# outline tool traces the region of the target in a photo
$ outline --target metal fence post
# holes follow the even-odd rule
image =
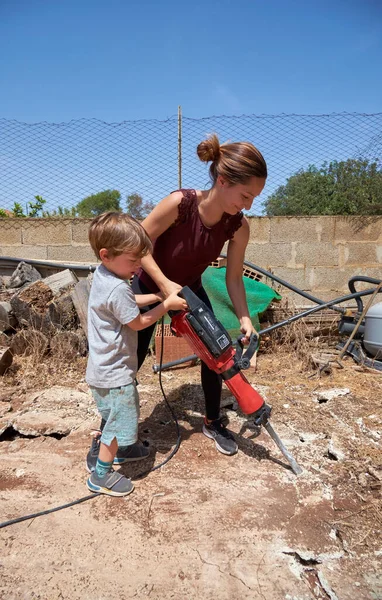
[[[181,106],[178,106],[178,189],[182,189],[182,111]]]

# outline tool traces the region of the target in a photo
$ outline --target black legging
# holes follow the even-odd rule
[[[214,420],[219,418],[220,414],[220,407],[222,383],[221,377],[213,371],[208,368],[206,364],[202,361],[201,366],[201,381],[205,399],[206,416],[208,420]],[[144,362],[149,346],[152,335],[156,325],[155,324],[138,332],[138,370]],[[132,283],[132,288],[135,294],[147,294],[151,291],[135,276]],[[204,288],[200,287],[195,293],[212,311],[212,307],[210,301]],[[141,309],[141,313],[146,312],[158,304],[153,304]]]

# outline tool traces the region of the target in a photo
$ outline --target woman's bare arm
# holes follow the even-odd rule
[[[151,212],[143,221],[142,225],[153,242],[175,222],[178,216],[178,208],[183,196],[182,192],[174,192],[163,199]],[[151,254],[142,258],[141,264],[144,270],[153,280],[157,285],[165,297],[168,297],[171,293],[180,291],[181,286],[167,278],[155,261]]]
[[[242,273],[245,253],[249,238],[249,225],[247,220],[244,216],[242,226],[236,232],[233,238],[228,245],[226,279],[227,290],[233,305],[235,312],[240,323],[241,332],[245,335],[247,341],[249,341],[250,334],[255,331],[252,324],[249,313]]]

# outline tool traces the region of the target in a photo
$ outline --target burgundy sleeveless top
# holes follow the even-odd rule
[[[196,193],[194,189],[186,190],[182,189],[183,197],[178,207],[178,217],[170,227],[156,239],[153,248],[153,257],[156,262],[166,277],[182,286],[188,286],[195,292],[201,285],[201,276],[210,263],[218,257],[226,241],[233,238],[234,233],[242,226],[243,212],[232,215],[224,213],[220,221],[211,227],[205,227],[200,218]],[[152,293],[158,291],[158,287],[148,274],[141,269],[137,275]]]

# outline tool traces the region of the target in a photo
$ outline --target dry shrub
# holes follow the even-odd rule
[[[4,385],[12,387],[17,385],[18,391],[23,392],[47,388],[57,385],[72,387],[77,387],[80,382],[84,380],[87,359],[85,357],[73,356],[69,359],[65,359],[47,354],[43,360],[36,360],[36,356],[15,356],[12,364],[5,375],[1,378]]]
[[[50,341],[41,331],[30,328],[18,331],[12,338],[10,344],[10,349],[14,357],[13,363],[2,380],[6,384],[19,386],[24,390],[53,385],[57,385],[58,381],[63,385],[76,385],[83,379],[86,366],[87,341],[83,330],[61,332],[56,334]]]
[[[8,347],[10,344],[10,339],[8,335],[3,332],[0,332],[0,347]]]
[[[31,328],[29,329],[21,330],[13,336],[10,346],[13,355],[31,356],[37,365],[48,350],[48,338],[40,331]]]
[[[281,349],[283,351],[294,352],[297,358],[305,362],[311,351],[310,341],[308,337],[308,326],[301,320],[297,320],[297,321],[273,331],[269,334],[270,336],[267,350],[274,352]]]
[[[85,335],[81,330],[76,331],[68,331],[60,332],[53,337],[50,342],[51,355],[58,359],[69,360],[76,356],[85,356],[87,349],[87,343]]]
[[[311,355],[319,350],[332,346],[338,341],[338,314],[331,311],[320,311],[308,316],[289,323],[264,335],[261,339],[262,344],[261,349],[267,352],[275,352],[280,350],[294,353],[297,359],[301,361],[302,367],[306,369],[312,367]],[[295,303],[287,297],[282,299],[280,303],[274,309],[267,312],[268,322],[262,324],[262,329],[283,321],[306,310],[306,308],[296,307]]]

